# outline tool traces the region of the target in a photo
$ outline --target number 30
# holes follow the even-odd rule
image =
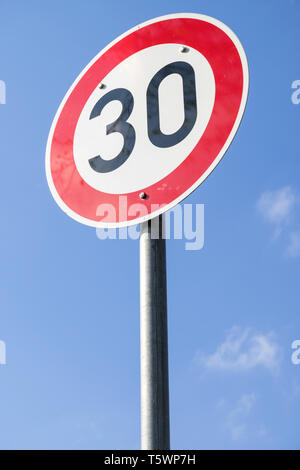
[[[158,147],[163,148],[174,146],[185,138],[191,131],[195,123],[197,116],[197,103],[196,96],[195,75],[193,67],[187,63],[182,61],[178,61],[169,64],[162,68],[154,75],[149,84],[147,90],[147,112],[148,136],[152,144]],[[90,115],[90,120],[100,115],[103,109],[109,102],[116,100],[120,101],[122,105],[122,111],[117,120],[106,126],[106,135],[116,132],[121,133],[124,139],[123,148],[117,156],[110,160],[105,160],[99,155],[88,160],[92,169],[99,173],[106,173],[117,169],[128,159],[135,145],[136,135],[134,128],[127,120],[130,116],[132,112],[134,104],[134,99],[130,91],[124,88],[118,88],[109,92],[101,98],[94,106]],[[163,80],[169,75],[177,73],[182,77],[184,98],[184,110],[185,116],[183,124],[175,133],[169,135],[163,134],[160,128],[159,115],[158,87]]]

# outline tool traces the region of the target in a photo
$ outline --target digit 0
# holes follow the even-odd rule
[[[147,100],[148,134],[149,138],[153,145],[164,148],[174,146],[185,138],[191,131],[195,123],[197,116],[197,103],[196,96],[195,75],[193,67],[186,62],[178,61],[167,65],[161,69],[155,74],[150,83],[147,90]],[[168,135],[162,133],[160,128],[158,90],[159,86],[164,79],[171,74],[179,74],[182,78],[183,82],[184,102],[184,110],[185,116],[183,124],[175,133]]]

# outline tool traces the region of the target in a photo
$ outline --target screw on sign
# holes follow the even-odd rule
[[[221,159],[230,144],[239,125],[246,103],[248,87],[248,70],[246,56],[238,39],[228,27],[213,18],[195,14],[178,14],[158,18],[139,25],[121,36],[100,52],[82,72],[71,87],[60,106],[53,122],[48,141],[46,156],[46,174],[51,191],[59,206],[70,216],[82,223],[97,227],[119,227],[136,224],[155,217],[169,209],[186,197],[205,179]],[[127,210],[120,210],[120,196],[127,196]],[[107,214],[99,208],[109,205],[115,209]]]
[[[135,27],[118,38],[101,51],[82,72],[68,91],[57,112],[49,134],[46,155],[46,171],[49,187],[56,202],[69,216],[82,223],[96,227],[122,227],[141,223],[140,251],[141,329],[141,429],[143,449],[169,449],[169,418],[165,239],[151,240],[149,219],[161,220],[161,215],[181,201],[202,183],[225,154],[239,126],[246,105],[249,76],[246,56],[240,41],[229,28],[218,20],[199,14],[175,14],[153,19]]]

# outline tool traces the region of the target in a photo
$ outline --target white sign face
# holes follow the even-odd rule
[[[103,227],[119,227],[136,224],[157,216],[172,207],[193,191],[202,182],[218,163],[229,146],[240,123],[246,102],[248,87],[248,72],[246,56],[239,41],[229,28],[215,19],[196,14],[167,15],[139,25],[123,35],[98,54],[77,79],[65,97],[54,120],[49,136],[46,159],[46,169],[49,186],[56,201],[67,214],[79,221],[88,225]],[[125,196],[128,212],[120,211],[120,202]]]
[[[163,44],[150,47],[138,52],[122,62],[108,74],[102,82],[105,88],[101,89],[97,86],[85,105],[79,118],[74,137],[74,155],[75,163],[80,174],[87,183],[94,188],[108,193],[125,194],[135,191],[140,191],[156,183],[165,177],[179,166],[191,152],[204,132],[212,112],[215,96],[215,84],[213,72],[208,62],[203,55],[194,49],[190,49],[185,53],[181,53],[181,44]],[[147,118],[147,88],[153,76],[167,64],[183,60],[191,65],[195,73],[197,95],[196,93],[197,117],[193,128],[186,138],[169,147],[160,147],[155,145],[148,139]],[[121,133],[116,132],[106,135],[106,125],[113,122],[120,116],[122,109],[122,102],[114,100],[108,103],[98,117],[90,121],[89,117],[93,108],[100,99],[107,94],[107,90],[114,90],[119,88],[130,90],[134,100],[133,108],[130,116],[127,120],[133,127],[135,131],[135,144],[129,158],[120,166],[113,171],[105,173],[96,173],[89,163],[90,156],[100,154],[102,158],[109,161],[119,154],[124,144],[124,139]],[[163,80],[158,88],[159,118],[161,132],[166,135],[172,135],[183,125],[185,116],[184,105],[183,80],[179,74],[172,73]]]

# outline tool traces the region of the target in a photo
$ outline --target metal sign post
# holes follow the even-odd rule
[[[163,214],[155,219],[141,224],[140,237],[140,343],[141,361],[140,365],[141,371],[141,449],[146,450],[166,450],[170,448],[168,362],[167,308],[166,271],[166,253],[165,240],[163,236]]]

